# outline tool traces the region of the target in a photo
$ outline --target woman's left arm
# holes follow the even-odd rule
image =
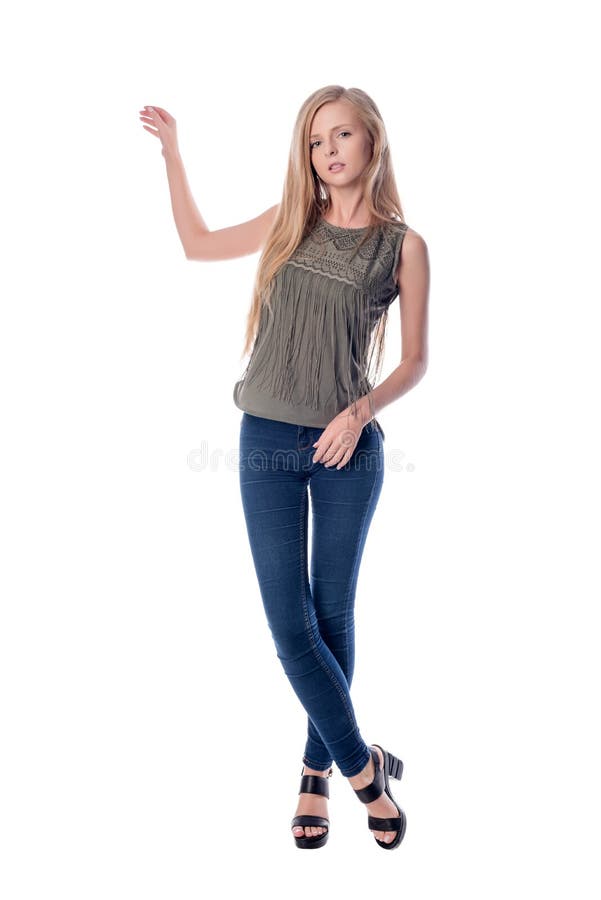
[[[417,384],[425,374],[428,361],[428,307],[430,276],[428,249],[425,240],[416,232],[409,228],[403,240],[396,280],[399,286],[399,298],[401,321],[402,354],[400,363],[381,384],[374,388],[371,394],[371,405],[367,394],[356,402],[363,424],[368,422],[386,406],[399,398]],[[348,415],[352,407],[343,412]]]
[[[371,391],[371,403],[369,394],[365,395],[335,416],[313,446],[317,448],[313,456],[313,462],[321,461],[326,466],[342,468],[351,457],[364,425],[376,417],[379,411],[411,389],[424,376],[427,366],[427,321],[429,286],[429,262],[427,246],[422,237],[412,229],[408,229],[403,240],[396,280],[399,287],[399,298],[401,318],[402,357],[400,363],[385,380]]]

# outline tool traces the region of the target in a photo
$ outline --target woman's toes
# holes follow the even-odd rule
[[[317,837],[322,834],[325,830],[324,828],[316,826],[305,826],[304,828],[301,826],[294,826],[292,830],[293,830],[293,834],[297,837]]]

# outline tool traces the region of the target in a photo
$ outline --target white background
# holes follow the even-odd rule
[[[267,898],[344,897],[475,898],[599,897],[599,575],[599,240],[598,43],[590,3],[307,3],[31,4],[2,15],[2,319],[0,335],[2,449],[1,794],[2,896],[16,898],[218,898],[256,892]],[[144,104],[162,105],[177,118],[180,147],[196,203],[211,229],[247,220],[279,201],[297,108],[314,89],[330,83],[361,87],[374,98],[385,120],[406,221],[427,240],[431,265],[429,368],[421,384],[378,415],[386,433],[385,485],[367,540],[357,591],[357,664],[353,695],[362,733],[405,760],[403,781],[392,786],[408,820],[406,839],[392,854],[378,848],[367,829],[366,812],[337,769],[331,781],[331,840],[319,853],[300,853],[290,836],[305,737],[305,716],[277,661],[262,609],[240,504],[236,455],[241,415],[232,400],[258,256],[208,264],[186,260],[174,226],[160,142],[143,129],[137,114]],[[383,379],[401,358],[398,299],[390,310]]]

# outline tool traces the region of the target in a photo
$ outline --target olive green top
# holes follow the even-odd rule
[[[326,427],[334,416],[373,389],[369,371],[375,347],[373,339],[377,325],[399,292],[394,279],[407,226],[398,220],[380,225],[368,235],[368,228],[347,228],[333,225],[321,218],[275,275],[270,309],[263,303],[257,333],[246,369],[234,388],[233,397],[237,408],[254,415],[305,426]]]

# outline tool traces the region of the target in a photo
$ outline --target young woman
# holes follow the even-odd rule
[[[175,222],[188,260],[229,259],[261,251],[242,355],[251,353],[246,369],[234,388],[234,402],[243,413],[240,428],[240,490],[251,550],[266,616],[281,664],[309,719],[298,803],[292,826],[298,848],[318,848],[329,839],[328,786],[334,761],[368,811],[368,826],[380,847],[391,850],[401,844],[407,819],[390,791],[389,778],[401,779],[403,762],[378,744],[367,745],[360,733],[350,695],[354,666],[354,605],[358,571],[368,531],[383,484],[383,431],[375,415],[414,386],[424,375],[427,364],[428,249],[422,237],[405,224],[396,186],[384,124],[374,101],[362,90],[330,85],[309,95],[297,115],[281,202],[245,223],[211,232],[194,204],[178,149],[175,119],[161,107],[147,107],[139,113],[146,129],[162,140]],[[400,297],[402,361],[378,387],[372,387],[381,367],[388,308],[396,296]],[[308,494],[312,505],[312,539],[310,575],[307,560]]]

